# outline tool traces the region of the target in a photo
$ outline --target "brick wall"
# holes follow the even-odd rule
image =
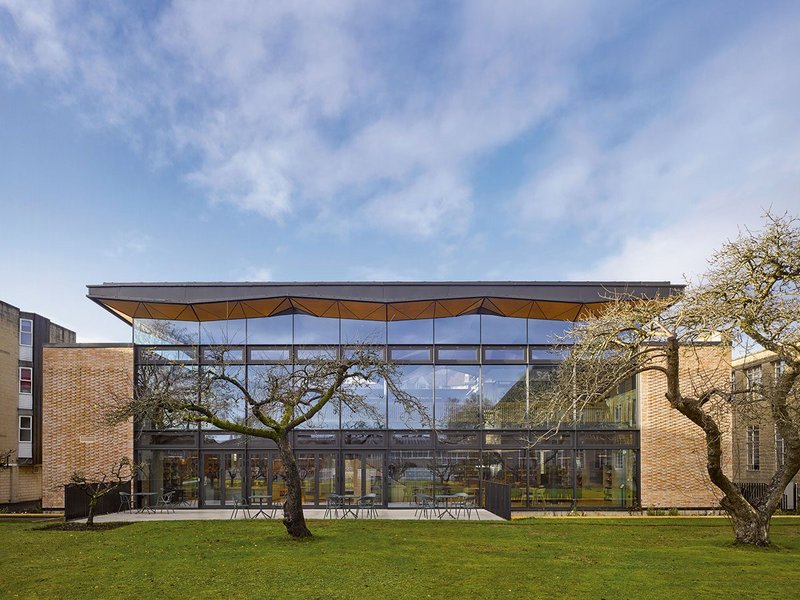
[[[133,459],[133,430],[132,421],[111,427],[103,422],[103,416],[114,399],[131,395],[133,376],[133,351],[131,347],[110,347],[77,346],[73,347],[49,347],[44,349],[43,415],[43,462],[42,485],[43,509],[63,508],[63,491],[61,487],[75,470],[89,475],[106,470],[123,455]]]
[[[10,503],[38,501],[41,497],[42,483],[42,471],[40,466],[25,466],[19,467],[15,466],[7,469],[0,469],[0,504]]]
[[[706,452],[703,432],[697,426],[671,407],[666,399],[666,379],[662,373],[649,372],[641,375],[639,379],[641,410],[641,493],[643,506],[690,508],[717,507],[720,493],[709,481],[706,466]],[[722,346],[708,346],[684,351],[681,358],[681,390],[684,395],[692,396],[715,384],[727,387],[730,377],[730,349]],[[729,412],[723,411],[717,418],[723,430],[724,469],[730,474],[731,448],[731,418]]]
[[[18,448],[18,418],[19,336],[19,309],[0,301],[0,452],[4,453],[13,449],[12,463],[16,462],[16,452]],[[0,502],[4,502],[1,495]]]

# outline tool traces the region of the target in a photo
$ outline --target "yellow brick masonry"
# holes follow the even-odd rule
[[[706,466],[706,453],[704,435],[699,428],[676,410],[671,409],[665,397],[667,379],[659,372],[649,372],[641,375],[639,381],[641,408],[641,477],[642,505],[646,507],[709,508],[718,507],[720,492],[709,481]],[[686,395],[693,395],[714,382],[724,387],[730,379],[730,349],[723,346],[708,346],[684,351],[681,362],[681,390]],[[717,417],[723,429],[723,448],[724,468],[730,475],[731,453],[731,418],[729,412],[725,411]]]
[[[74,471],[80,471],[90,475],[99,471],[107,471],[112,464],[123,456],[133,459],[133,430],[132,421],[111,427],[102,419],[112,399],[130,394],[133,380],[133,351],[131,347],[107,347],[76,346],[72,347],[45,347],[44,353],[43,412],[43,462],[42,485],[43,509],[63,509],[63,485]]]

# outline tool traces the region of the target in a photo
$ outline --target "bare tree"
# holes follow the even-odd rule
[[[89,507],[87,518],[87,526],[92,527],[94,523],[94,518],[97,502],[103,497],[118,489],[123,485],[130,482],[139,468],[127,457],[122,457],[106,471],[97,472],[90,475],[75,471],[70,478],[70,482],[78,487],[89,499]]]
[[[271,366],[253,370],[246,384],[241,374],[243,365],[230,363],[230,347],[217,346],[203,358],[208,364],[199,369],[179,364],[156,366],[140,371],[136,396],[119,404],[110,416],[113,422],[133,416],[141,421],[158,424],[182,422],[205,423],[225,431],[269,439],[275,442],[279,450],[287,491],[284,503],[284,525],[291,536],[299,538],[311,536],[303,515],[301,478],[291,444],[291,431],[303,424],[313,424],[327,406],[364,415],[368,422],[380,418],[379,411],[360,391],[371,381],[384,380],[408,416],[418,413],[428,422],[427,410],[417,399],[401,390],[395,383],[398,373],[394,365],[385,361],[377,349],[365,344],[342,350],[340,357],[334,349],[301,364]]]
[[[720,505],[730,517],[737,542],[762,546],[769,545],[769,521],[779,505],[785,488],[800,468],[800,288],[800,222],[788,216],[777,217],[767,214],[761,231],[746,230],[713,255],[706,276],[676,296],[647,300],[614,296],[600,314],[576,325],[566,338],[567,357],[557,370],[546,393],[539,395],[536,412],[552,425],[551,433],[607,400],[625,380],[638,373],[657,372],[666,379],[665,401],[702,430],[705,438],[707,470],[711,482],[721,491]],[[756,404],[769,413],[785,443],[785,461],[776,469],[764,494],[748,502],[723,466],[724,438],[732,411],[753,411]],[[758,390],[736,389],[732,382],[729,360],[730,353],[709,352],[709,345],[717,343],[728,349],[752,347],[754,343],[773,352],[786,365],[774,385],[763,385]]]

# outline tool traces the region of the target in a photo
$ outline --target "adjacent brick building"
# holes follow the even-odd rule
[[[5,302],[0,303],[0,505],[29,505],[38,503],[42,496],[42,425],[43,347],[50,343],[75,343],[75,333],[38,314],[23,311]]]

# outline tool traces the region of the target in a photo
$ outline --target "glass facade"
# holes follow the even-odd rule
[[[291,370],[316,356],[351,352],[350,346],[363,342],[378,346],[386,357],[398,364],[398,386],[421,401],[427,414],[407,413],[383,380],[357,382],[356,390],[366,401],[369,410],[356,411],[331,403],[292,434],[303,485],[304,503],[323,507],[329,493],[375,494],[380,506],[413,507],[421,494],[481,493],[483,480],[510,484],[514,509],[624,509],[638,504],[638,457],[639,441],[636,381],[625,382],[611,397],[572,416],[555,436],[531,430],[531,423],[547,426],[540,398],[561,356],[551,346],[570,324],[566,322],[474,314],[451,317],[388,321],[324,318],[297,313],[261,318],[203,322],[134,319],[138,386],[181,369],[189,381],[205,369],[219,369],[254,393],[267,384],[274,369]],[[137,482],[141,492],[175,491],[183,506],[229,506],[242,495],[271,496],[275,503],[286,493],[277,448],[267,439],[222,432],[206,424],[139,422],[136,440],[138,460],[148,466]],[[236,384],[219,382],[198,394],[197,402],[211,407],[224,406],[226,419],[258,426]]]

